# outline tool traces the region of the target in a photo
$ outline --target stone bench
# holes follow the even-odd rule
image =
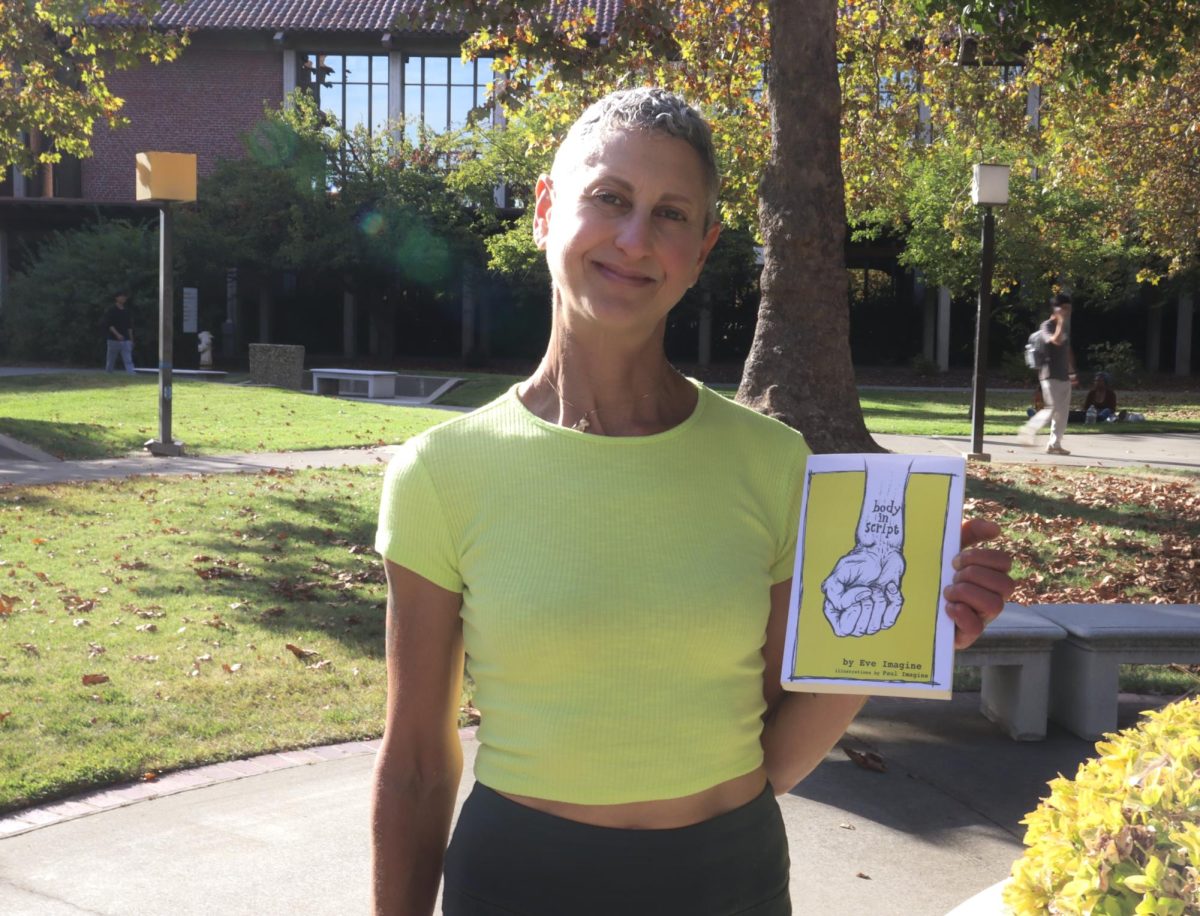
[[[1141,664],[1200,663],[1200,605],[1077,604],[1079,605],[1036,605],[1036,612],[1066,630],[1066,638],[1055,646],[1052,663],[1050,717],[1080,737],[1091,741],[1117,729],[1119,664]]]
[[[172,377],[194,378],[203,379],[222,379],[227,376],[227,372],[219,370],[197,369],[184,369],[172,368]],[[158,375],[160,371],[156,368],[141,367],[135,369],[135,373]]]
[[[387,371],[344,369],[333,368],[315,368],[311,370],[313,394],[390,399],[395,397],[395,386],[398,373]]]
[[[1067,634],[1064,628],[1026,607],[1010,603],[970,648],[958,651],[955,657],[956,666],[982,668],[981,710],[987,718],[1001,725],[1014,740],[1040,740],[1045,737],[1049,707],[1052,650]]]

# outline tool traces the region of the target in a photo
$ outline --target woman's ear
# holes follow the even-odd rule
[[[533,236],[537,250],[545,250],[549,231],[549,224],[553,201],[553,188],[551,178],[546,174],[541,174],[538,179],[535,188],[535,205],[533,219]]]
[[[696,265],[695,272],[692,282],[692,286],[698,280],[708,256],[715,245],[720,235],[721,227],[719,223],[715,222],[706,230],[703,240],[700,253]]]

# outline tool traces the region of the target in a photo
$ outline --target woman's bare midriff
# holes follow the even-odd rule
[[[503,796],[521,805],[565,819],[600,827],[627,829],[669,829],[692,825],[736,809],[758,797],[766,783],[765,771],[760,767],[753,771],[691,795],[668,799],[609,805],[582,805],[501,792]]]

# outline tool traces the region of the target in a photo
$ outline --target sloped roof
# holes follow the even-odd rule
[[[155,24],[164,28],[196,30],[267,30],[380,32],[396,30],[394,24],[400,15],[416,16],[430,10],[436,13],[434,20],[420,31],[458,32],[457,17],[442,10],[445,5],[437,0],[191,0],[183,3],[166,3],[155,17]],[[621,0],[563,0],[555,6],[556,19],[578,14],[585,8],[596,10],[598,32],[609,31],[622,4]],[[97,17],[98,21],[122,24],[118,17]]]

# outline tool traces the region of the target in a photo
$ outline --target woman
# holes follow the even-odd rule
[[[1083,409],[1084,414],[1090,408],[1094,407],[1097,412],[1096,419],[1100,422],[1105,422],[1117,418],[1117,406],[1116,393],[1109,385],[1109,380],[1106,372],[1097,372],[1094,378],[1093,384],[1086,394]]]
[[[613,93],[584,112],[535,188],[534,235],[551,268],[553,320],[549,347],[536,372],[493,403],[429,431],[406,445],[387,471],[378,540],[389,580],[387,727],[376,773],[373,822],[375,908],[379,914],[429,914],[444,861],[445,914],[780,914],[790,912],[786,839],[774,794],[788,791],[823,758],[861,707],[861,697],[781,693],[779,679],[806,445],[794,430],[731,402],[679,374],[663,356],[666,315],[697,278],[719,234],[715,213],[718,181],[709,128],[683,101],[660,90],[636,89]],[[948,604],[966,646],[1001,609],[1012,587],[1005,553],[978,549],[961,552]],[[475,788],[445,849],[462,763],[456,719],[465,646],[481,714]],[[964,528],[964,543],[995,535],[996,526],[980,520]]]

